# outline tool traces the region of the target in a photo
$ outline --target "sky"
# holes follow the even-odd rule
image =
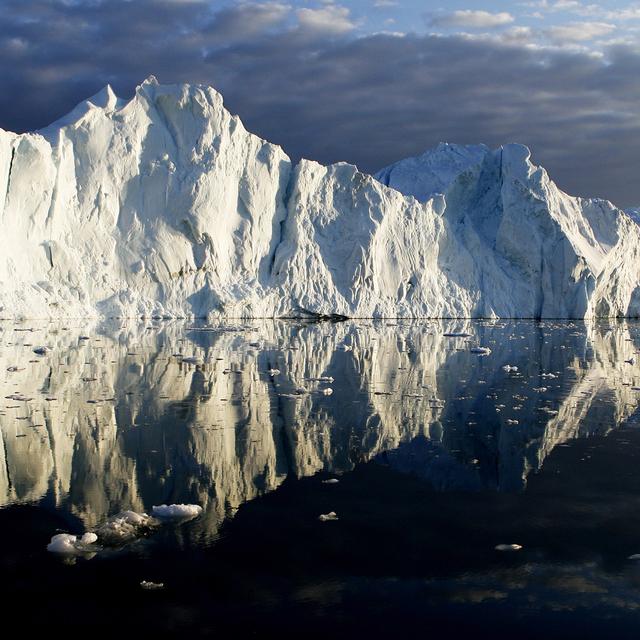
[[[516,141],[531,147],[534,162],[544,166],[561,188],[574,195],[605,197],[623,208],[640,204],[640,2],[561,0],[449,0],[288,0],[0,0],[0,128],[21,132],[46,126],[109,83],[120,97],[127,97],[151,73],[162,83],[190,82],[212,85],[223,94],[227,108],[240,116],[248,129],[282,146],[294,160],[304,157],[324,162],[349,161],[368,173],[404,157],[419,154],[441,141],[494,146]]]

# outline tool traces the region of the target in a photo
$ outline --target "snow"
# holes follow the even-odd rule
[[[498,149],[443,144],[421,156],[403,160],[379,172],[376,179],[345,163],[325,166],[304,159],[294,166],[282,149],[246,131],[238,117],[230,115],[216,90],[202,85],[161,85],[152,77],[139,86],[131,101],[120,100],[108,87],[41,132],[17,135],[0,129],[0,318],[140,317],[453,317],[552,317],[637,316],[640,312],[640,226],[607,201],[571,197],[559,190],[543,169],[532,164],[528,148],[510,144]]]

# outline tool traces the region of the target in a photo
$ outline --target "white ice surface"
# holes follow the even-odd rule
[[[93,553],[96,548],[91,546],[98,541],[98,537],[93,533],[86,533],[78,539],[76,535],[61,533],[53,536],[50,542],[47,546],[47,550],[54,553],[65,555],[76,555],[89,554]]]
[[[166,505],[154,506],[152,509],[153,516],[160,519],[191,519],[197,517],[202,513],[202,509],[199,505],[187,504],[174,504],[170,505]]]
[[[419,157],[401,161],[371,177],[346,164],[324,166],[304,159],[294,166],[283,150],[246,131],[239,119],[224,108],[221,95],[206,85],[160,85],[150,77],[128,102],[118,99],[108,87],[44,130],[20,135],[0,131],[0,317],[257,317],[327,315],[358,317],[550,317],[637,316],[640,311],[640,226],[607,201],[569,197],[557,188],[544,170],[532,164],[527,147],[510,144],[496,150],[443,144]]]

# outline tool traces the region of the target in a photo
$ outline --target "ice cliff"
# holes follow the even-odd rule
[[[139,86],[131,101],[119,100],[108,87],[45,130],[21,135],[0,131],[0,318],[113,316],[200,317],[271,317],[313,314],[358,317],[582,317],[640,315],[640,228],[629,216],[605,201],[569,197],[556,187],[544,170],[531,164],[527,148],[512,144],[499,149],[445,145],[382,170],[375,179],[346,164],[323,166],[304,159],[295,166],[280,148],[251,134],[224,107],[221,95],[208,86],[160,86],[152,77]]]

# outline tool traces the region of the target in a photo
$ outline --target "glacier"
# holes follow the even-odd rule
[[[158,317],[162,318],[279,317],[581,318],[640,316],[640,228],[631,217],[605,200],[576,198],[562,192],[543,169],[532,164],[528,148],[511,143],[498,149],[442,144],[419,157],[403,160],[371,176],[346,163],[324,166],[306,159],[294,164],[281,148],[247,132],[239,118],[226,111],[221,94],[203,85],[160,85],[152,76],[140,85],[131,100],[121,100],[109,86],[45,129],[21,135],[0,130],[0,318]]]

